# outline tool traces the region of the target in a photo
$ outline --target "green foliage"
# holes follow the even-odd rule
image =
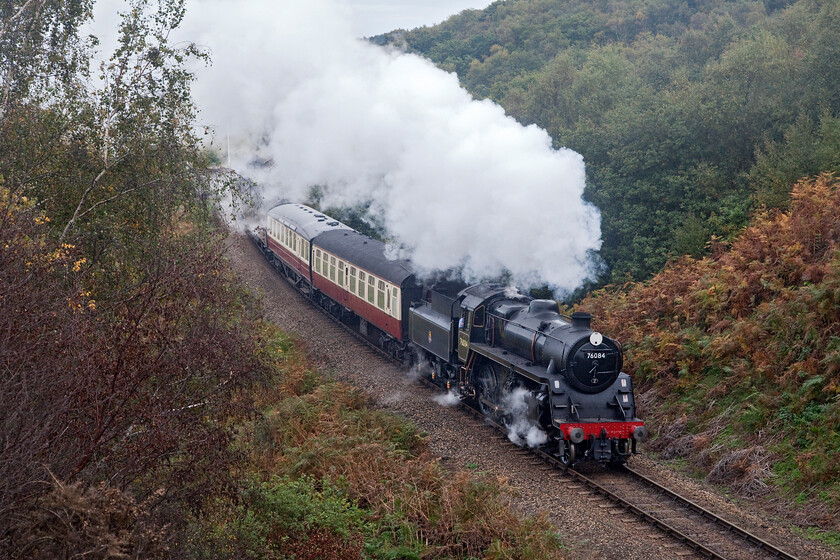
[[[202,55],[192,46],[171,46],[167,38],[184,13],[180,0],[133,0],[124,16],[117,50],[102,70],[107,77],[101,90],[86,91],[89,52],[77,32],[90,16],[91,2],[34,0],[2,3],[0,33],[0,253],[0,383],[5,399],[0,411],[0,431],[15,444],[0,448],[0,526],[9,527],[11,516],[34,527],[37,505],[52,483],[84,493],[102,481],[129,492],[154,512],[155,521],[177,533],[187,511],[201,509],[206,494],[228,488],[238,452],[230,446],[232,420],[249,414],[251,401],[246,387],[267,375],[257,317],[250,309],[250,300],[224,260],[225,231],[219,231],[215,211],[219,194],[229,186],[205,170],[205,160],[192,131],[193,110],[185,59]],[[0,539],[0,555],[13,557],[20,552],[29,535],[5,533]],[[73,532],[54,533],[58,548]]]
[[[58,97],[64,100],[83,94],[82,81],[87,74],[88,52],[95,40],[84,40],[79,35],[80,27],[90,20],[93,0],[41,0],[37,1],[17,0],[6,0],[0,4],[0,89],[0,119],[14,105],[30,103],[55,102],[56,92],[63,91]]]
[[[808,118],[800,117],[784,133],[783,139],[779,141],[768,140],[757,150],[755,166],[749,171],[750,182],[752,186],[756,203],[767,207],[786,208],[790,201],[790,185],[802,177],[813,175],[823,171],[840,171],[840,118],[823,114],[818,123]]]
[[[836,547],[840,547],[840,532],[829,530],[822,530],[813,526],[803,530],[801,529],[795,528],[796,532],[802,534],[808,538],[814,539]]]
[[[316,481],[306,477],[295,480],[284,477],[271,477],[267,482],[251,481],[243,485],[237,505],[214,518],[211,525],[202,525],[201,530],[190,536],[190,556],[197,558],[245,558],[259,560],[294,558],[299,560],[323,558],[358,559],[361,552],[361,535],[367,528],[367,514],[351,503],[344,492],[328,480]]]
[[[837,168],[837,119],[840,114],[840,76],[832,64],[840,58],[840,2],[780,1],[767,2],[683,3],[654,0],[596,3],[582,0],[496,2],[483,11],[466,11],[435,27],[399,32],[377,38],[378,42],[394,41],[457,73],[465,87],[477,97],[490,97],[523,123],[543,126],[559,145],[581,152],[587,164],[587,198],[602,210],[603,258],[611,270],[611,281],[649,278],[670,259],[686,254],[700,257],[711,236],[730,239],[747,224],[751,212],[761,206],[787,207],[791,184],[800,178]]]

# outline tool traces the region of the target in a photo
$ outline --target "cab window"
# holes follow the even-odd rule
[[[485,308],[483,305],[475,309],[474,313],[474,317],[473,326],[476,327],[480,327],[484,326],[485,318]]]

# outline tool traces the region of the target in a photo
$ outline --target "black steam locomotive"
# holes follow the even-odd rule
[[[311,208],[297,204],[282,204],[269,211],[267,226],[256,231],[253,237],[267,258],[309,298],[406,363],[416,359],[418,368],[427,370],[435,382],[476,403],[483,413],[508,424],[523,421],[542,435],[537,444],[549,447],[567,465],[586,458],[601,463],[623,463],[648,436],[643,423],[636,417],[632,380],[622,370],[621,344],[590,329],[590,314],[561,315],[557,301],[527,298],[499,284],[484,283],[471,286],[449,280],[421,286],[413,275],[410,262],[386,259],[384,245]]]

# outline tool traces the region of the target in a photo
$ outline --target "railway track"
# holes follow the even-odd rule
[[[786,560],[798,560],[796,557],[627,466],[608,468],[593,466],[585,472],[566,467],[548,451],[538,448],[522,448],[508,439],[506,427],[488,418],[466,401],[461,401],[462,408],[474,417],[475,421],[493,430],[496,438],[513,448],[513,452],[532,459],[536,464],[544,466],[547,474],[554,477],[569,491],[585,491],[604,498],[607,505],[626,515],[632,515],[671,538],[689,554],[702,558],[725,560],[781,559]],[[285,273],[272,263],[275,269],[305,298],[337,327],[351,334],[377,354],[400,366],[406,365],[327,310],[317,304]],[[439,391],[443,389],[424,375],[420,380]],[[258,241],[252,236],[252,241],[259,247]]]
[[[612,509],[634,516],[672,538],[697,557],[721,560],[756,560],[771,559],[798,560],[793,555],[742,528],[687,498],[627,466],[605,468],[597,465],[592,465],[585,471],[565,467],[555,456],[540,448],[523,448],[510,441],[504,426],[485,417],[476,409],[463,402],[466,410],[495,431],[497,437],[511,447],[515,453],[534,459],[536,465],[544,465],[547,475],[553,476],[568,491],[585,491],[602,497]]]

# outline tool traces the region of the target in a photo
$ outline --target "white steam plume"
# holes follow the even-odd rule
[[[476,101],[459,86],[456,75],[443,72],[424,59],[379,48],[352,36],[348,7],[334,0],[228,2],[221,0],[190,0],[182,36],[210,48],[214,66],[200,71],[195,93],[205,122],[216,128],[216,144],[224,149],[231,138],[233,168],[258,180],[267,200],[303,200],[314,184],[323,187],[327,206],[372,202],[371,210],[386,228],[396,253],[410,256],[420,272],[462,267],[467,278],[493,277],[508,269],[518,284],[527,286],[545,283],[569,291],[594,274],[593,252],[600,248],[600,212],[583,202],[584,166],[581,156],[567,149],[552,150],[550,137],[537,126],[522,127],[490,101]],[[258,157],[274,163],[258,172],[247,168]]]

